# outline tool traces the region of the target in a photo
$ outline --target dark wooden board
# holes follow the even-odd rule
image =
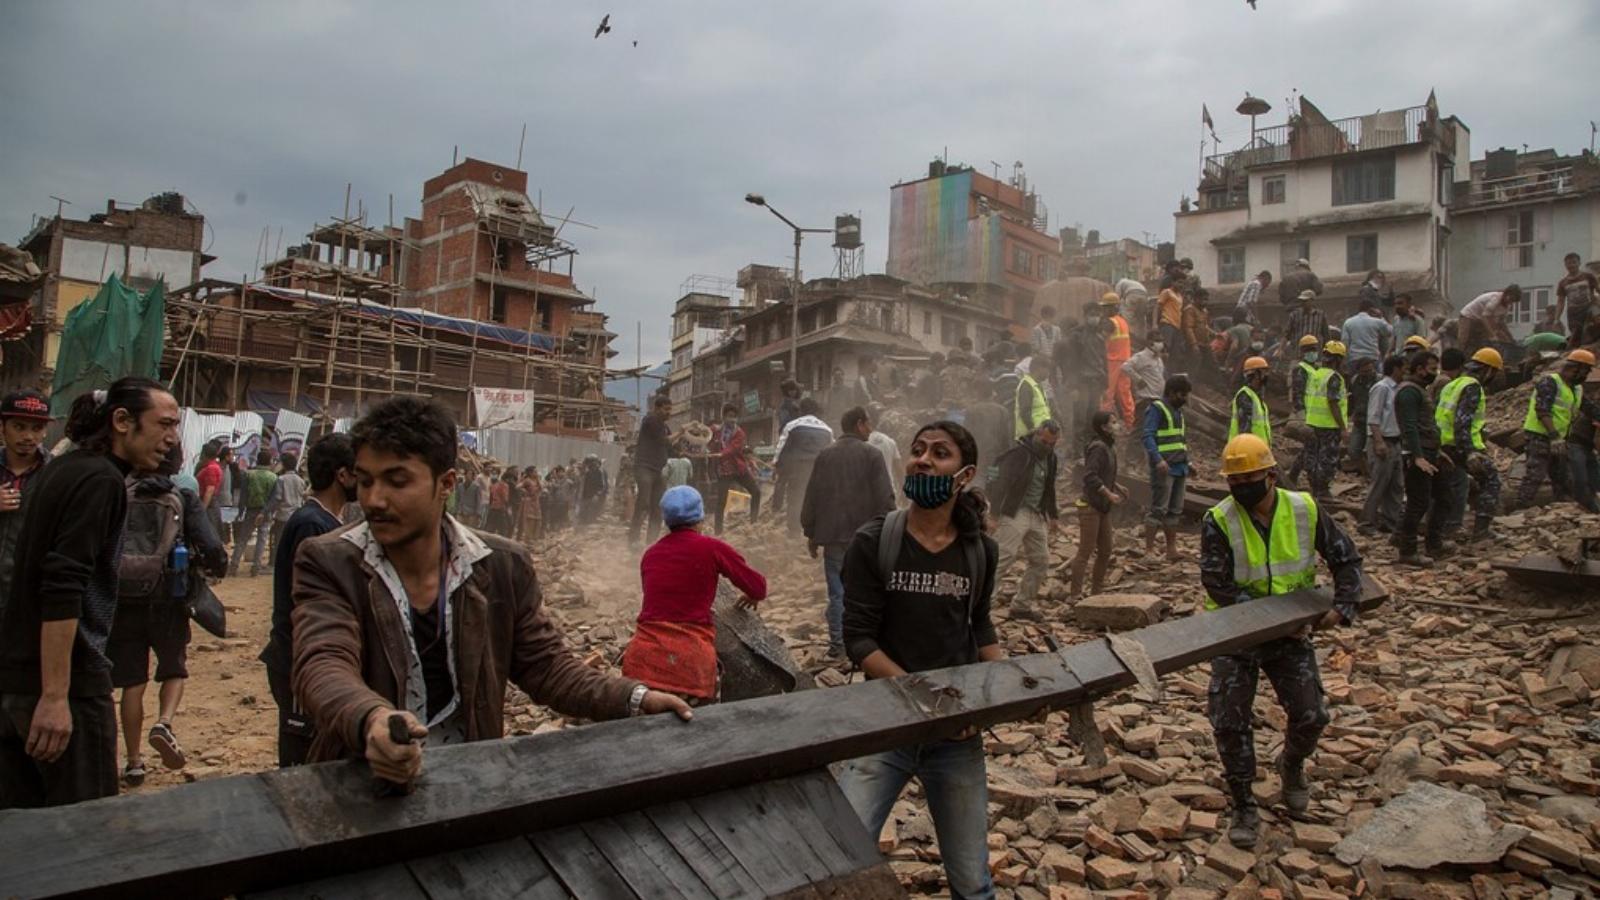
[[[738,900],[766,896],[761,892],[759,884],[685,800],[655,806],[643,812],[647,816],[685,861],[717,897]]]
[[[646,900],[691,900],[712,895],[708,888],[642,812],[633,812],[582,824],[582,829],[637,895]]]
[[[1600,562],[1587,560],[1575,566],[1571,566],[1554,557],[1533,555],[1516,560],[1502,559],[1490,561],[1493,567],[1505,572],[1514,579],[1534,586],[1568,592],[1600,589]]]
[[[240,900],[429,900],[429,894],[422,889],[405,866],[396,864],[369,870],[347,873],[297,885],[279,888],[264,892],[240,895]],[[200,893],[195,893],[190,896],[207,896]]]
[[[814,770],[831,762],[950,736],[965,728],[1021,719],[1046,706],[1061,708],[1131,685],[1135,680],[1100,639],[1049,653],[703,708],[689,724],[665,715],[609,722],[542,735],[429,749],[417,791],[404,798],[374,798],[368,768],[348,761],[207,781],[146,795],[47,810],[0,813],[0,872],[21,873],[6,887],[18,898],[86,893],[241,892],[423,857]],[[1328,593],[1307,591],[1170,621],[1125,634],[1144,643],[1157,671],[1164,673],[1292,633],[1328,610]],[[809,858],[798,870],[814,871]]]
[[[522,837],[417,859],[409,863],[410,871],[432,900],[564,900],[572,896],[528,840]]]
[[[589,838],[580,826],[570,826],[532,834],[529,839],[574,897],[596,900],[635,900],[635,894],[612,866],[604,854]]]

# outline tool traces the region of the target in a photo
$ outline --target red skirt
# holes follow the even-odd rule
[[[624,676],[642,682],[651,688],[689,697],[711,700],[717,696],[718,666],[715,644],[716,628],[710,624],[651,621],[640,623],[623,656],[622,671]]]

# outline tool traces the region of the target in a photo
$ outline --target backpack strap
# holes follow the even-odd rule
[[[898,559],[905,535],[907,512],[901,509],[895,509],[885,515],[878,546],[878,568],[881,579],[887,589],[894,566]]]
[[[971,617],[983,587],[983,580],[986,568],[984,547],[981,532],[963,538],[963,548],[970,577],[970,585],[965,620],[970,632],[971,626]]]

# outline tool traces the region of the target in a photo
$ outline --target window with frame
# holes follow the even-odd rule
[[[1032,275],[1032,252],[1021,245],[1013,245],[1012,268],[1015,272]]]
[[[923,316],[923,335],[931,335],[933,332],[933,312],[924,309],[922,316]]]
[[[1393,154],[1334,164],[1332,175],[1332,205],[1336,206],[1375,202],[1395,199],[1395,159]]]
[[[1378,268],[1378,234],[1373,234],[1347,235],[1347,273],[1363,273]]]
[[[1245,247],[1222,247],[1217,250],[1217,283],[1222,284],[1229,284],[1240,283],[1244,281],[1245,267]]]
[[[1532,209],[1507,213],[1505,218],[1506,236],[1506,269],[1532,268],[1534,264],[1535,214]]]
[[[1294,270],[1295,262],[1299,259],[1310,259],[1310,240],[1299,240],[1297,241],[1288,241],[1280,243],[1280,266],[1278,276],[1280,281],[1288,274]]]
[[[1286,202],[1286,175],[1274,175],[1262,177],[1262,198],[1261,203],[1265,205],[1282,204]]]
[[[941,342],[947,346],[957,346],[961,338],[967,337],[967,323],[963,321],[947,316],[941,316]]]
[[[1522,299],[1518,306],[1511,312],[1511,323],[1533,325],[1540,321],[1544,315],[1555,303],[1551,287],[1522,287]]]
[[[1056,277],[1057,271],[1057,265],[1055,260],[1049,257],[1041,256],[1039,263],[1039,274],[1042,280],[1050,280]]]
[[[505,323],[507,318],[507,294],[504,288],[495,285],[491,292],[491,302],[490,317],[492,321],[499,323]]]

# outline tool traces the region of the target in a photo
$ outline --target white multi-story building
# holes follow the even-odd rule
[[[1278,307],[1278,284],[1299,258],[1307,258],[1326,287],[1320,301],[1335,324],[1354,304],[1358,290],[1369,270],[1383,269],[1396,292],[1409,292],[1424,309],[1438,308],[1451,293],[1448,277],[1450,202],[1456,177],[1465,175],[1470,152],[1470,130],[1454,117],[1441,118],[1432,95],[1425,105],[1330,121],[1304,98],[1285,124],[1258,130],[1248,147],[1205,159],[1196,207],[1176,213],[1176,256],[1192,258],[1195,273],[1212,294],[1212,310],[1225,313],[1248,279],[1266,269],[1275,280],[1258,311],[1271,317]]]

